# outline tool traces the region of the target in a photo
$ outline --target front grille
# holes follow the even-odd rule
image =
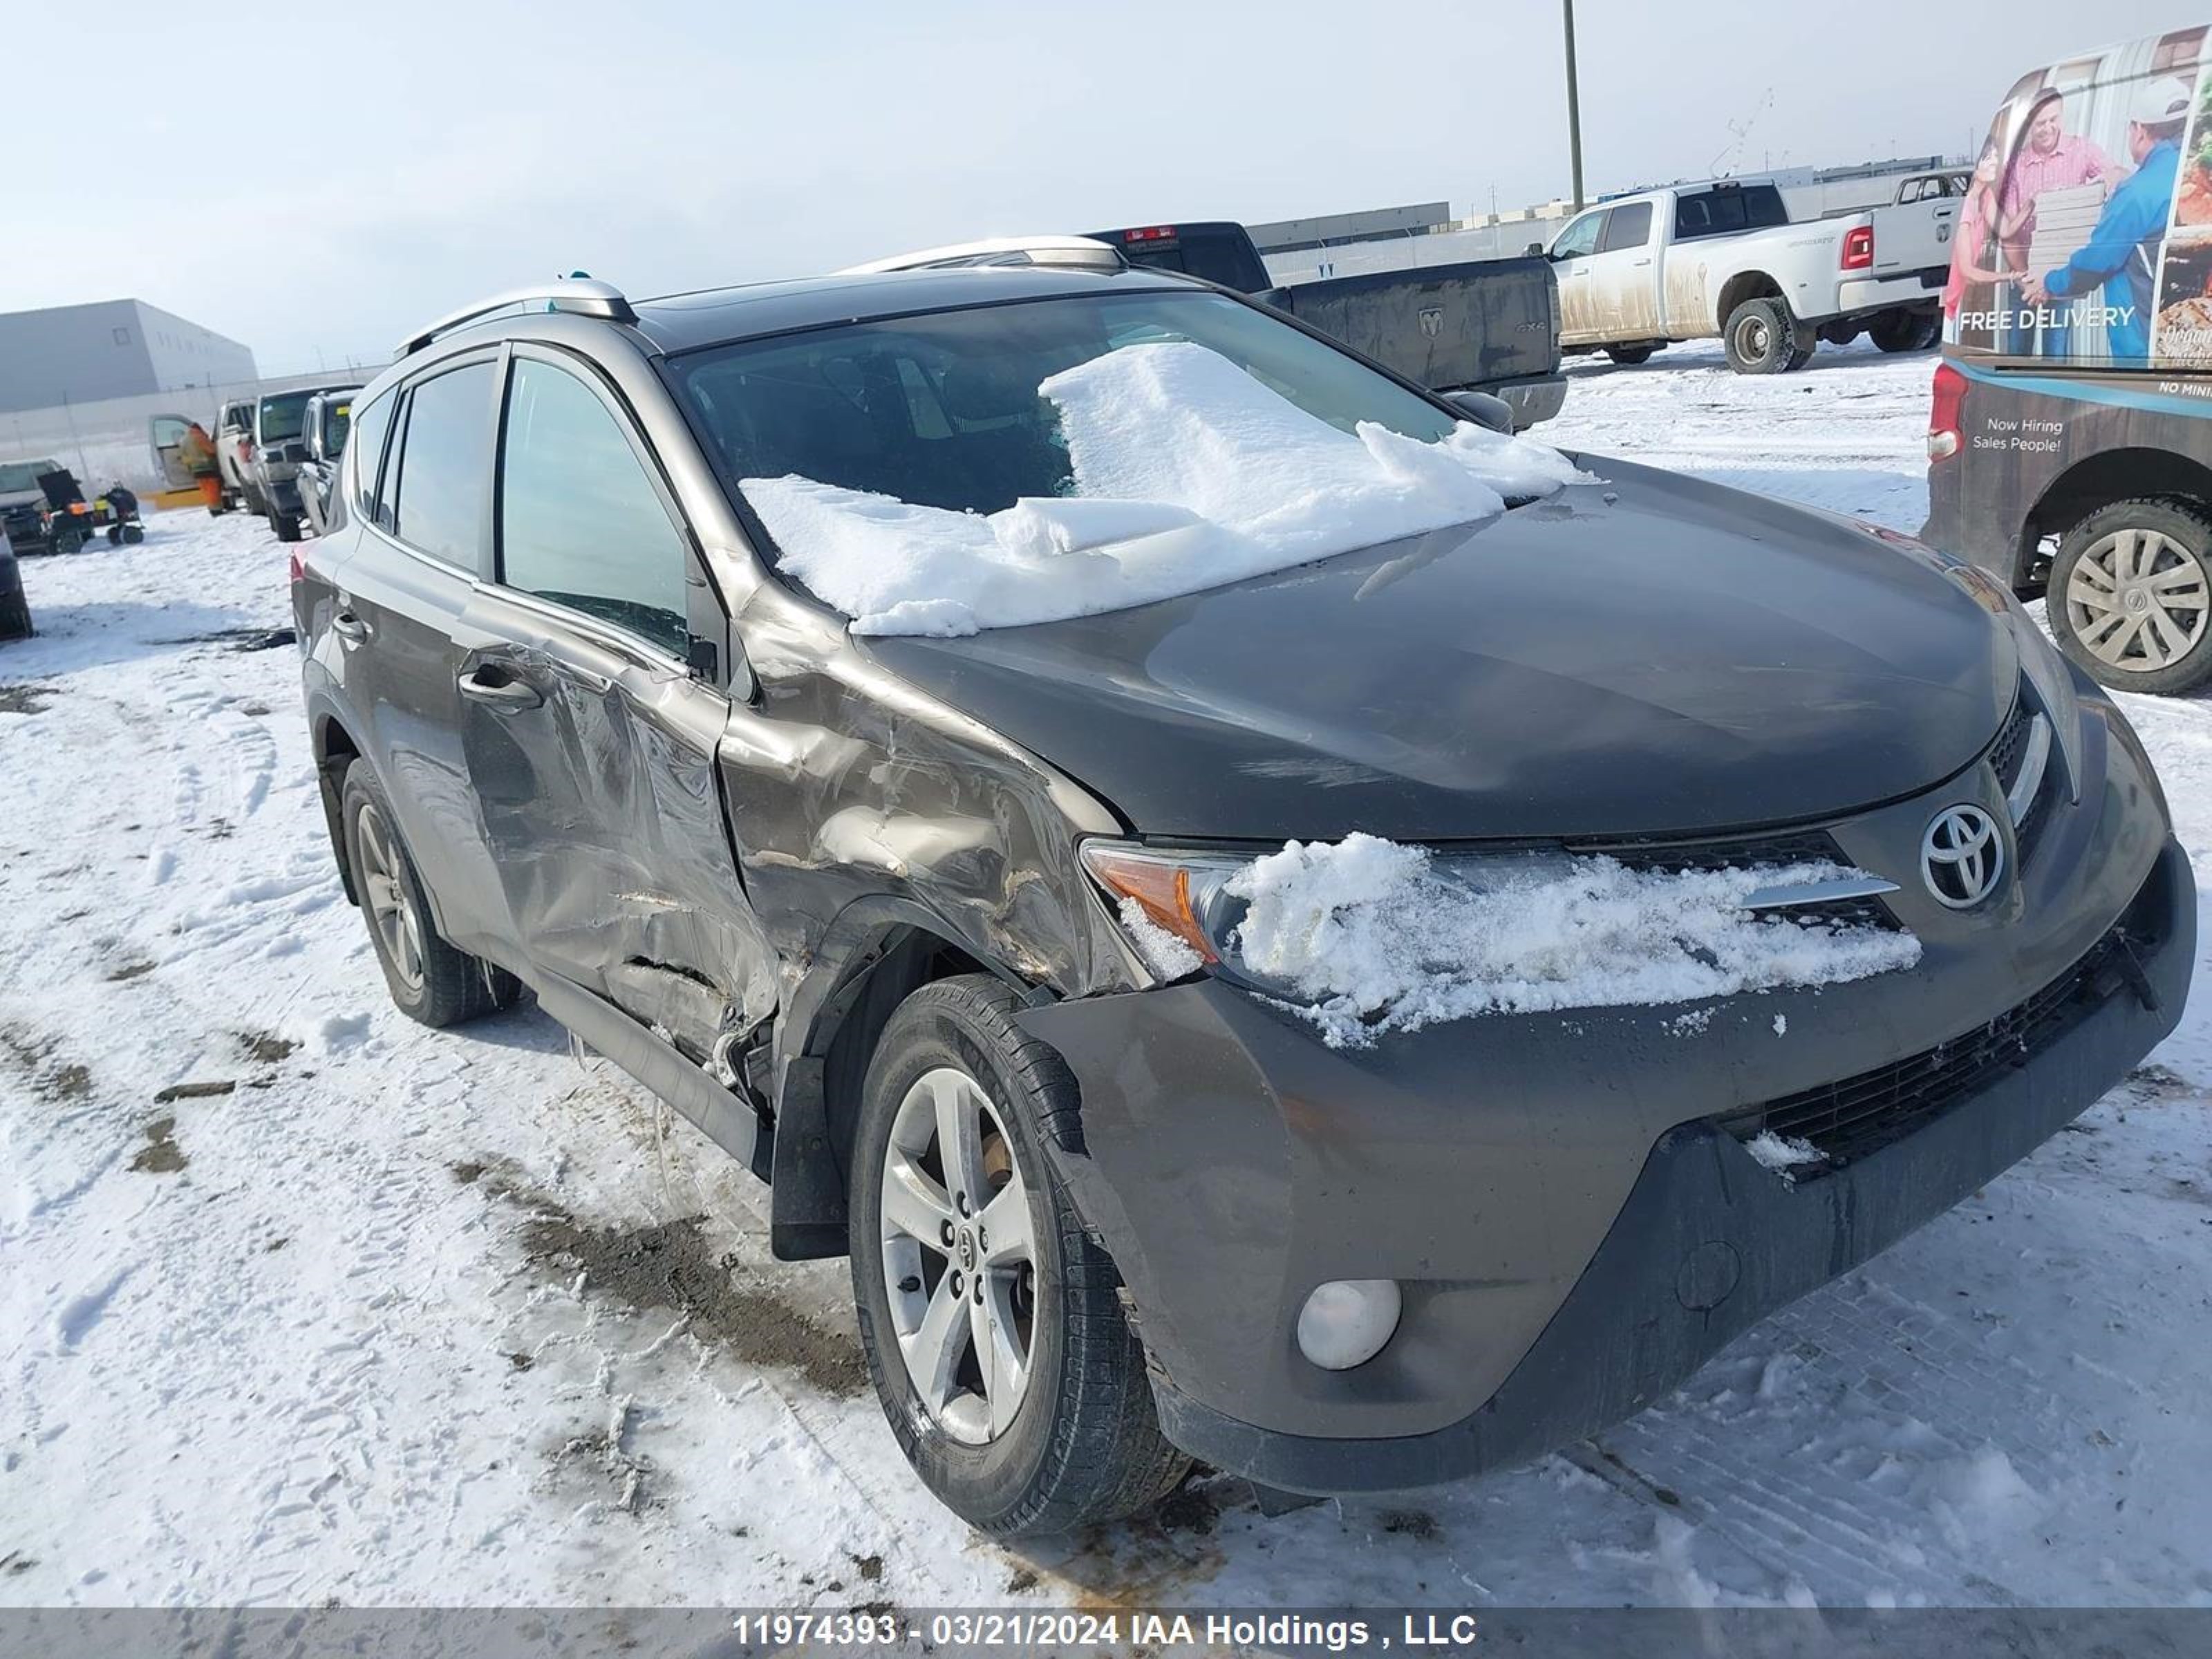
[[[2017,778],[2025,753],[2026,740],[2035,714],[2025,696],[2015,700],[2013,708],[1989,752],[1989,760],[1996,773],[2001,787],[2008,793]]]
[[[1880,1068],[1784,1097],[1718,1121],[1722,1127],[1746,1142],[1764,1132],[1810,1143],[1827,1161],[1801,1181],[1862,1158],[1901,1138],[2033,1059],[2120,989],[2131,987],[2148,1000],[2138,955],[2152,942],[2144,922],[2146,899],[2139,897],[2130,911],[2067,973],[1974,1030]]]
[[[1574,845],[1570,850],[1578,854],[1607,856],[1641,872],[1711,872],[1750,867],[1783,868],[1796,865],[1827,864],[1850,868],[1850,862],[1829,835],[1817,830],[1727,840],[1680,842],[1646,841]],[[1826,928],[1860,927],[1894,930],[1899,924],[1879,897],[1859,897],[1759,911],[1762,919]]]
[[[1571,850],[1578,854],[1602,854],[1638,871],[1715,871],[1757,866],[1778,867],[1808,863],[1847,864],[1838,847],[1826,832],[1814,830],[1773,836],[1712,841],[1669,842],[1643,841],[1574,845]]]

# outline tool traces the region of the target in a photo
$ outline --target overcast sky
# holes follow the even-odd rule
[[[265,374],[384,357],[405,329],[481,294],[578,267],[639,294],[811,272],[898,249],[995,234],[1208,216],[1255,221],[1447,198],[1459,212],[1563,195],[1568,181],[1559,0],[1277,0],[1263,7],[1197,0],[1082,6],[940,0],[781,4],[354,0],[275,6],[42,1],[7,26],[7,239],[0,310],[136,295],[250,344]],[[1592,191],[1682,175],[1963,149],[2020,73],[2065,54],[2201,20],[2212,0],[1853,1],[1818,9],[1763,0],[1581,0],[1577,14],[1587,177]]]

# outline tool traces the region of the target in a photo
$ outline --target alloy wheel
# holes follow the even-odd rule
[[[2091,544],[2075,563],[2064,595],[2068,621],[2082,646],[2100,660],[2125,672],[2148,673],[2168,668],[2185,657],[2203,637],[2212,597],[2205,568],[2196,554],[2179,542],[2154,529],[2131,528],[2117,531]]]
[[[363,804],[356,819],[361,888],[386,958],[410,991],[423,985],[424,966],[422,924],[405,882],[401,878],[399,857],[388,829],[374,805]]]
[[[1010,1428],[1029,1389],[1040,1290],[1027,1189],[1000,1109],[972,1078],[955,1067],[938,1067],[911,1086],[895,1115],[880,1184],[881,1255],[885,1291],[902,1364],[929,1417],[951,1438],[974,1446],[989,1443]]]

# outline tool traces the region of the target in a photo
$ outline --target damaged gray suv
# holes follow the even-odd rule
[[[889,1422],[922,1480],[975,1526],[1002,1534],[1056,1530],[1140,1509],[1199,1460],[1275,1490],[1326,1494],[1425,1486],[1532,1457],[1637,1412],[1752,1322],[1880,1251],[2017,1161],[2095,1100],[2176,1024],[2194,959],[2194,884],[2151,768],[2124,720],[1993,581],[1903,537],[1632,465],[1529,446],[1267,308],[1170,272],[1029,267],[845,276],[638,301],[582,280],[498,298],[423,331],[356,401],[327,533],[294,563],[306,701],[334,850],[398,1006],[433,1026],[498,1010],[523,992],[770,1183],[771,1246],[784,1259],[849,1255],[860,1331]]]

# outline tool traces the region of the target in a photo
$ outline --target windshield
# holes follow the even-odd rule
[[[51,459],[35,460],[0,464],[0,494],[14,494],[36,491],[39,488],[38,480],[40,476],[62,470],[58,463]]]
[[[265,446],[280,443],[298,438],[301,434],[305,409],[312,392],[301,392],[263,398],[260,407],[260,442]]]
[[[1081,295],[836,327],[720,347],[672,360],[667,370],[781,571],[867,633],[960,634],[1097,613],[1197,592],[1352,550],[1481,520],[1574,480],[1573,464],[1540,446],[1472,425],[1338,349],[1264,312],[1218,294],[1180,289]]]
[[[334,458],[343,452],[349,429],[351,399],[327,405],[324,418],[323,453],[328,458]]]
[[[1221,355],[1289,402],[1348,435],[1364,422],[1429,443],[1450,434],[1453,416],[1314,337],[1220,295],[1177,291],[1079,296],[868,323],[732,345],[677,359],[672,367],[732,480],[788,476],[954,511],[990,514],[1024,498],[1075,495],[1060,408],[1038,392],[1042,382],[1061,372],[1130,346],[1188,341]]]

